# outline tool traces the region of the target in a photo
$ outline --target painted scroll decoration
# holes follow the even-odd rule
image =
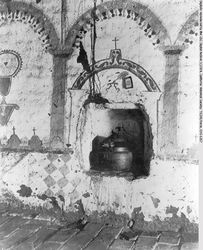
[[[129,71],[135,75],[143,82],[145,86],[148,91],[153,92],[160,91],[159,87],[158,86],[154,80],[145,69],[138,64],[126,59],[123,59],[122,56],[121,50],[116,48],[116,49],[111,49],[109,58],[101,60],[95,63],[94,67],[94,71],[92,72],[83,71],[80,75],[76,80],[72,87],[72,89],[81,89],[85,82],[90,78],[93,73],[97,73],[104,70],[112,68],[120,68],[124,70]]]
[[[14,110],[15,109],[19,110],[19,106],[16,104],[7,104],[6,101],[6,96],[9,94],[12,82],[12,78],[16,76],[21,69],[22,67],[22,59],[20,55],[15,51],[11,50],[3,50],[1,51],[0,52],[0,94],[2,98],[0,105],[0,124],[3,126],[7,125],[8,122]]]

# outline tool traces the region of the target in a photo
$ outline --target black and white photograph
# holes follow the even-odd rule
[[[203,142],[202,107],[202,0],[0,0],[0,250],[200,250],[200,211],[199,207],[200,187],[200,147]]]

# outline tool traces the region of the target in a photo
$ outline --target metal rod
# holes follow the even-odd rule
[[[92,40],[91,38],[92,42],[92,73],[93,71],[92,80],[92,93],[94,96],[95,92],[95,76],[94,72],[95,62],[95,53],[96,37],[96,0],[94,0],[94,5],[92,13],[93,21],[93,28],[90,30],[92,30],[91,34]]]

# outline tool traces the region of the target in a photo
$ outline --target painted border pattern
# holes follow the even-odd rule
[[[175,42],[175,44],[179,44],[178,43],[187,47],[192,44],[193,44],[194,40],[198,37],[199,33],[199,11],[195,11],[188,19],[182,27],[178,34],[177,38]]]
[[[28,25],[33,29],[35,33],[37,33],[40,40],[42,44],[42,47],[47,51],[51,53],[53,49],[57,49],[59,45],[59,39],[53,24],[49,21],[48,17],[46,17],[42,10],[40,10],[30,4],[29,5],[23,2],[16,2],[15,1],[8,3],[9,7],[4,8],[0,9],[0,26],[8,23],[15,22],[20,22]]]
[[[129,60],[123,59],[122,58],[121,50],[119,49],[112,49],[110,53],[110,57],[99,61],[95,64],[93,72],[91,72],[83,71],[80,75],[76,80],[72,87],[72,89],[81,89],[87,80],[88,79],[95,73],[97,73],[107,69],[116,68],[120,68],[129,71],[138,77],[144,84],[148,91],[153,92],[157,91],[160,92],[160,90],[158,86],[154,80],[145,69],[138,64],[135,63]]]
[[[153,45],[158,47],[166,44],[164,43],[170,44],[170,39],[167,31],[160,20],[147,7],[139,3],[132,1],[125,1],[118,0],[114,1],[109,1],[97,6],[96,18],[96,22],[112,18],[116,16],[126,17],[127,18],[135,21],[144,32],[145,35],[151,40]],[[90,9],[79,18],[69,31],[66,40],[66,46],[68,46],[70,51],[73,51],[73,47],[76,46],[79,41],[84,37],[88,30],[90,30],[92,25],[93,25],[93,21],[91,13],[92,10]]]
[[[15,56],[17,58],[18,64],[15,71],[10,75],[8,76],[11,77],[15,77],[22,68],[22,66],[23,62],[21,57],[19,53],[13,50],[3,50],[1,51],[0,52],[0,56],[3,54],[11,54]]]

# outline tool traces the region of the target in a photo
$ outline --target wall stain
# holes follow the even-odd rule
[[[90,197],[90,193],[88,192],[84,193],[82,196],[85,198],[86,198]]]
[[[133,230],[152,231],[176,231],[176,232],[181,229],[184,233],[194,234],[198,234],[198,224],[190,221],[183,212],[179,217],[177,214],[179,208],[178,208],[171,206],[166,208],[166,213],[168,214],[172,213],[172,217],[167,217],[163,220],[157,215],[152,217],[151,221],[146,221],[144,215],[141,211],[141,207],[134,208],[131,217],[135,222],[133,228],[135,229]]]
[[[80,199],[76,201],[74,205],[77,210],[80,215],[81,213],[81,217],[85,215],[85,210],[81,199]]]
[[[19,158],[15,163],[10,166],[8,167],[10,168],[3,168],[2,172],[2,176],[9,172],[10,171],[19,164],[20,164],[20,163],[29,153],[30,152],[26,152],[18,155],[21,156]]]
[[[192,211],[193,210],[189,207],[191,206],[187,206],[187,212],[189,215]]]
[[[154,198],[152,195],[151,198],[155,208],[158,208],[160,201],[158,198]]]
[[[119,203],[115,202],[114,201],[112,205],[116,207],[117,209],[119,207]]]
[[[130,217],[128,214],[116,214],[112,211],[98,213],[98,211],[94,211],[88,216],[90,221],[100,223],[108,223],[109,225],[120,226],[126,225],[129,220],[133,219],[134,223],[133,230],[150,231],[177,231],[181,229],[187,240],[190,235],[197,237],[198,233],[198,223],[190,222],[183,212],[179,217],[177,214],[178,208],[171,206],[168,209],[168,213],[173,213],[172,217],[167,217],[163,220],[157,215],[152,217],[150,221],[146,221],[143,212],[141,212],[141,207],[135,207]],[[66,217],[68,221],[75,221],[85,215],[84,207],[81,200],[77,200],[77,206],[78,210],[73,212],[64,212]],[[19,208],[20,212],[25,206],[25,204],[14,196],[12,193],[8,193],[5,189],[5,192],[3,193],[5,200],[9,204]],[[50,209],[46,210],[46,208],[40,208],[42,207],[37,208],[35,207],[33,212],[42,213],[44,210],[47,216],[48,213],[51,216],[61,217],[61,213],[58,213],[58,210],[54,209],[54,210]],[[38,195],[39,199],[45,200],[49,198],[55,201],[54,197],[49,197],[45,194]],[[32,210],[32,207],[28,206],[26,207]]]
[[[141,230],[139,229],[144,227],[144,220],[145,216],[144,215],[142,211],[141,213],[142,208],[141,207],[138,207],[134,208],[134,209],[132,213],[131,218],[134,220],[135,224],[134,223],[135,230]]]
[[[57,198],[57,197],[52,196],[48,196],[45,194],[41,194],[43,195],[37,195],[38,198],[44,201],[47,200],[49,200],[52,205],[54,209],[61,210],[61,208],[58,203]],[[58,196],[58,199],[59,197],[60,201],[65,202],[65,200],[63,196],[61,195]]]
[[[32,194],[32,189],[31,188],[26,186],[27,185],[22,184],[20,187],[20,188],[21,189],[16,192],[19,193],[20,196],[23,197],[30,197]]]
[[[166,214],[169,214],[170,213],[174,215],[177,215],[177,213],[179,209],[180,208],[173,207],[175,206],[169,206],[171,207],[167,207],[166,210]]]

